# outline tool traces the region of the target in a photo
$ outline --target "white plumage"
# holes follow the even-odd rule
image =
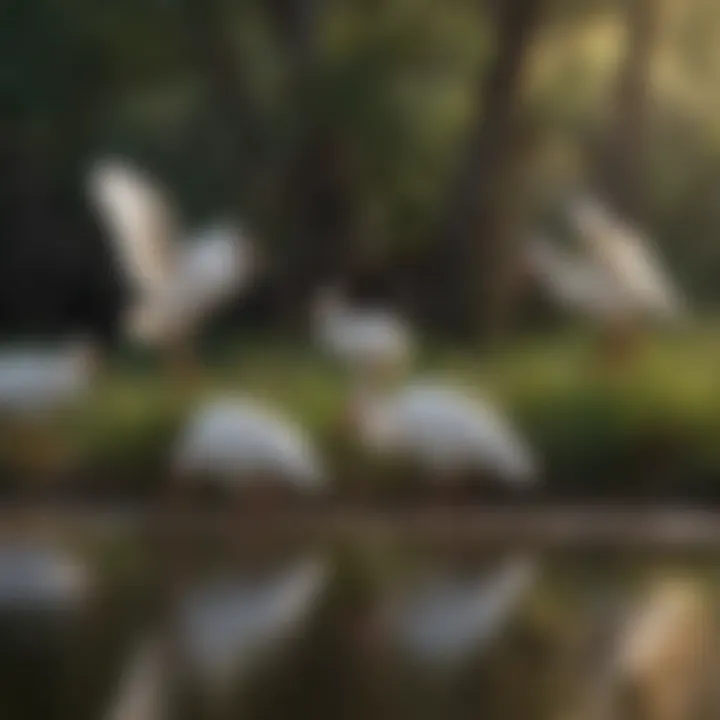
[[[658,251],[649,239],[612,214],[597,201],[590,198],[583,198],[571,206],[571,216],[581,240],[589,255],[614,284],[620,297],[628,312],[665,320],[674,320],[682,317],[685,303],[662,266]]]
[[[282,417],[256,401],[246,398],[218,400],[201,409],[191,420],[175,448],[173,466],[176,473],[183,476],[198,474],[216,476],[233,483],[270,477],[289,481],[298,487],[307,489],[322,486],[324,479],[322,466],[310,438],[299,425]]]
[[[377,451],[405,456],[425,465],[433,472],[442,477],[461,471],[474,470],[490,471],[513,483],[526,484],[534,479],[537,471],[536,462],[531,451],[526,444],[514,431],[505,417],[487,402],[464,393],[461,389],[447,385],[418,381],[386,394],[363,393],[359,395],[356,409],[360,435],[365,444]]]
[[[190,238],[190,242],[184,243],[185,232],[172,203],[160,186],[146,174],[126,163],[111,161],[96,164],[89,177],[89,194],[107,228],[120,263],[134,287],[135,295],[127,320],[127,333],[135,340],[154,346],[190,336],[212,312],[246,285],[253,269],[253,251],[240,230],[228,223],[220,222]]]
[[[69,344],[58,348],[50,349],[31,348],[0,351],[0,413],[28,413],[32,414],[52,410],[64,403],[72,400],[89,389],[94,367],[93,349],[88,345],[82,344]]]
[[[460,662],[474,652],[487,648],[504,629],[535,580],[538,569],[534,561],[519,557],[507,562],[494,572],[468,580],[442,578],[411,589],[407,596],[393,601],[384,611],[384,626],[394,642],[421,662],[446,665]]]
[[[87,570],[83,564],[74,557],[51,548],[22,544],[3,548],[0,552],[0,611],[29,610],[52,611],[64,611],[73,609],[83,600],[88,589],[89,579]]]
[[[292,637],[297,631],[300,623],[309,616],[326,583],[328,576],[326,564],[318,558],[310,558],[297,563],[290,568],[264,581],[238,581],[216,582],[191,589],[181,599],[180,624],[181,640],[191,668],[215,701],[223,701],[232,683],[259,661]]]
[[[162,651],[161,641],[156,638],[146,638],[135,648],[125,669],[122,673],[117,693],[104,720],[169,720],[169,687],[167,673],[167,657]]]
[[[413,349],[413,344],[410,329],[401,318],[387,311],[376,309],[350,308],[334,290],[326,290],[321,293],[317,302],[315,316],[315,331],[321,345],[327,352],[355,370],[366,371],[400,366],[410,359]]]
[[[567,253],[543,238],[534,237],[526,249],[526,257],[532,271],[555,302],[570,312],[575,312],[601,320],[606,320],[615,316],[624,309],[622,294],[619,287],[605,272],[590,261]]]

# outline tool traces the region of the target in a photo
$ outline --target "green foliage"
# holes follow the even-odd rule
[[[678,491],[720,472],[720,379],[715,371],[720,360],[720,341],[713,327],[655,342],[627,368],[612,372],[598,360],[593,339],[555,339],[515,346],[487,358],[439,352],[425,361],[424,375],[454,382],[507,408],[513,421],[535,447],[544,464],[548,486],[602,494],[624,488],[642,491],[675,486]],[[197,388],[183,390],[150,371],[116,368],[103,380],[95,392],[61,418],[36,426],[5,424],[0,462],[8,475],[90,475],[97,484],[112,480],[142,491],[153,490],[163,480],[172,443],[191,412],[201,400],[223,393],[245,393],[264,401],[301,422],[316,439],[331,466],[338,487],[356,498],[377,495],[411,497],[420,487],[421,475],[396,463],[375,460],[360,448],[347,427],[340,423],[345,401],[345,381],[340,371],[307,351],[258,344],[243,348],[240,359],[229,358],[209,371]]]

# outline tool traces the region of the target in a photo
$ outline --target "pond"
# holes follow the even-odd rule
[[[611,695],[619,702],[610,673],[629,617],[647,590],[663,579],[691,580],[713,608],[720,588],[720,555],[710,551],[547,550],[535,555],[520,551],[402,541],[330,542],[229,541],[193,532],[164,544],[143,532],[30,532],[6,537],[0,555],[0,694],[3,718],[15,720],[150,720],[160,715],[142,713],[160,698],[170,719],[280,718],[480,718],[487,720],[558,720],[643,717],[627,714],[601,715]],[[19,599],[3,593],[3,568],[22,565],[30,547],[38,554],[62,553],[84,571],[74,586],[66,567],[61,591],[42,605],[32,602],[27,572],[17,584],[27,594]],[[693,718],[719,717],[720,705],[700,688]],[[139,709],[126,716],[112,707],[134,692]],[[714,649],[716,637],[707,625],[705,635]]]

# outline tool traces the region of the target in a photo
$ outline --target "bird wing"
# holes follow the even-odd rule
[[[603,316],[618,309],[620,301],[618,288],[604,269],[584,260],[570,256],[543,239],[535,238],[528,249],[529,260],[535,274],[557,303],[567,308],[595,316],[599,315]]]
[[[251,275],[253,266],[251,248],[238,231],[229,226],[217,226],[199,233],[178,251],[177,270],[154,298],[153,310],[171,332],[194,327],[220,305],[246,286]]]
[[[146,295],[152,295],[165,286],[172,274],[176,260],[175,242],[180,233],[180,224],[173,206],[162,188],[143,172],[125,163],[113,161],[104,161],[97,164],[90,173],[89,184],[90,197],[106,227],[123,270],[129,276],[137,291]]]
[[[459,388],[419,382],[408,386],[402,391],[394,408],[396,415],[394,422],[406,428],[409,435],[407,442],[412,442],[419,453],[433,453],[439,458],[451,460],[455,457],[460,465],[470,462],[491,466],[513,480],[529,479],[535,472],[535,462],[529,449],[501,413],[484,400],[462,392]]]
[[[590,255],[602,267],[614,277],[630,298],[643,306],[674,317],[681,311],[682,303],[680,296],[662,265],[658,252],[651,240],[611,214],[596,201],[584,200],[574,207],[573,214],[581,239]]]
[[[280,416],[260,403],[246,398],[217,400],[203,408],[191,421],[176,450],[176,462],[180,469],[195,470],[218,470],[236,473],[245,471],[278,472],[304,484],[322,483],[323,473],[311,442],[300,427]]]

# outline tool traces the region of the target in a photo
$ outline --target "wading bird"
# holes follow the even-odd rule
[[[146,173],[125,162],[104,159],[96,164],[89,173],[88,190],[91,200],[107,230],[124,274],[129,278],[134,294],[125,321],[126,334],[134,341],[165,351],[175,368],[186,371],[193,366],[193,340],[203,324],[216,309],[246,288],[257,267],[257,252],[240,229],[227,222],[220,222],[187,238],[173,204],[163,188]]]
[[[188,478],[199,477],[218,480],[231,490],[248,485],[260,491],[277,481],[283,482],[300,491],[314,491],[324,487],[325,477],[321,462],[310,438],[301,427],[257,401],[246,397],[221,399],[207,404],[194,414],[178,441],[172,457],[172,471],[175,478],[181,482]]]
[[[378,390],[366,386],[358,390],[351,403],[350,416],[362,444],[378,454],[399,456],[412,462],[427,470],[432,480],[450,486],[465,473],[486,473],[520,488],[533,485],[538,473],[538,465],[529,447],[515,432],[504,415],[486,401],[452,385],[425,381],[413,381],[397,390]]]
[[[336,288],[326,288],[318,293],[314,310],[314,332],[321,346],[326,352],[340,361],[358,377],[377,379],[393,376],[407,365],[414,351],[412,335],[409,326],[398,316],[388,311],[379,309],[351,307]]]
[[[88,390],[99,363],[99,352],[91,343],[82,341],[64,344],[56,348],[17,348],[0,351],[0,414],[37,416],[50,412],[79,397]]]

